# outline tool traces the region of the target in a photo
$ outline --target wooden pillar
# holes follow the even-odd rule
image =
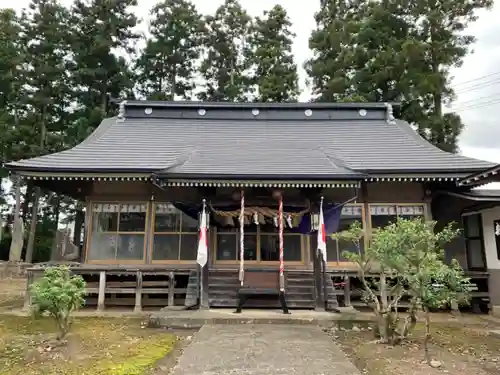
[[[199,270],[200,284],[200,301],[199,309],[209,309],[209,269],[210,261],[212,256],[211,251],[208,251],[207,256],[208,257],[206,265]],[[207,235],[210,236],[211,231],[207,231]],[[210,239],[209,237],[207,243],[210,244]]]
[[[322,280],[322,269],[321,260],[316,250],[313,260],[314,277],[315,291],[315,310],[321,311],[325,311],[325,306],[322,287],[323,283]]]
[[[33,282],[33,272],[28,270],[26,272],[26,287],[24,303],[23,310],[27,311],[30,309],[31,305],[31,293],[30,289]]]
[[[142,299],[142,273],[141,271],[137,271],[136,276],[136,282],[135,299],[135,303],[134,312],[139,314],[142,310],[142,303],[141,305]]]
[[[347,275],[345,275],[344,278],[344,303],[345,307],[352,307],[351,304],[351,294],[350,281],[350,277]]]
[[[100,271],[99,281],[98,302],[97,306],[97,310],[100,311],[104,310],[105,304],[105,300],[106,280],[106,275],[105,271]]]
[[[168,298],[168,302],[167,306],[170,307],[174,306],[174,302],[175,302],[174,298],[175,286],[175,277],[174,272],[169,272],[169,279]]]

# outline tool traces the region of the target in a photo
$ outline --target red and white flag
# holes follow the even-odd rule
[[[323,198],[321,198],[320,208],[319,213],[319,220],[317,236],[318,252],[320,252],[322,256],[324,262],[327,262],[326,241],[326,236],[324,219],[323,212]]]
[[[197,262],[202,268],[206,265],[208,257],[208,251],[207,228],[207,222],[205,210],[205,203],[203,203],[203,206],[201,218],[199,241],[197,253]]]

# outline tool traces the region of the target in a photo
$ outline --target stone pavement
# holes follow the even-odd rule
[[[174,375],[291,375],[295,374],[306,375],[360,375],[360,373],[328,335],[319,327],[312,325],[287,325],[244,324],[240,325],[205,325],[194,336],[191,343],[184,351],[172,373]]]

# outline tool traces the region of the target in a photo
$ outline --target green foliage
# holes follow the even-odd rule
[[[85,282],[81,276],[77,275],[72,275],[68,267],[64,266],[58,266],[46,269],[42,277],[34,282],[30,291],[32,299],[32,312],[35,317],[41,316],[46,313],[56,321],[59,331],[58,339],[62,338],[69,332],[71,313],[80,307],[84,304],[85,286]]]
[[[435,230],[436,222],[418,218],[413,220],[400,219],[384,228],[374,230],[369,244],[362,252],[354,253],[346,251],[342,254],[357,265],[365,290],[367,301],[373,308],[378,318],[378,332],[383,341],[393,343],[405,338],[415,325],[417,310],[428,313],[430,309],[438,308],[455,303],[467,302],[471,284],[456,260],[449,264],[445,264],[443,246],[455,238],[460,232],[450,224],[440,231]],[[335,234],[334,238],[352,242],[361,250],[360,243],[363,239],[364,233],[359,223],[355,223],[349,230]],[[405,295],[409,297],[410,307],[408,318],[400,322],[397,311],[399,301]],[[378,274],[378,282],[369,281],[369,274]]]
[[[347,98],[363,98],[368,101],[385,102],[397,101],[402,103],[400,116],[416,126],[419,134],[444,151],[457,152],[457,141],[463,125],[459,115],[455,113],[442,114],[442,104],[451,102],[454,96],[449,77],[450,69],[461,65],[463,59],[469,51],[474,38],[465,32],[468,24],[476,19],[475,13],[478,9],[491,8],[492,0],[426,1],[389,0],[385,1],[358,0],[347,2],[339,0],[322,0],[320,10],[315,16],[317,26],[308,42],[314,56],[304,65],[312,83],[314,99],[320,101],[343,101]]]
[[[136,64],[139,91],[147,98],[157,100],[173,100],[177,97],[187,100],[191,98],[191,92],[195,86],[194,81],[195,67],[196,60],[200,57],[202,32],[204,27],[201,16],[191,2],[187,0],[164,0],[152,7],[149,31],[151,37],[147,39],[147,44]]]
[[[201,63],[200,72],[205,82],[204,90],[198,96],[199,100],[210,101],[245,101],[249,98],[251,80],[248,73],[250,65],[248,57],[249,52],[247,42],[247,38],[250,32],[251,18],[237,0],[226,0],[216,11],[214,16],[206,16],[206,22],[207,28],[204,40],[206,56]]]
[[[282,6],[277,5],[269,11],[264,11],[264,18],[257,17],[253,25],[249,39],[249,44],[251,49],[251,53],[249,59],[252,64],[254,72],[252,78],[256,87],[257,96],[255,101],[262,102],[287,102],[296,101],[299,95],[297,67],[294,61],[292,50],[293,39],[295,35],[290,31],[291,23],[286,11]]]
[[[112,1],[100,0],[75,0],[71,8],[71,26],[68,30],[73,57],[71,71],[74,84],[74,97],[77,103],[77,110],[74,117],[79,123],[75,132],[85,134],[85,128],[94,128],[99,124],[103,117],[115,115],[116,108],[109,100],[132,96],[133,76],[128,63],[124,57],[133,53],[132,42],[137,40],[138,36],[132,29],[139,23],[131,8],[137,5],[137,0]]]

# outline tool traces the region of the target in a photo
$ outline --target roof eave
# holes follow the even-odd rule
[[[366,169],[361,171],[371,176],[388,175],[399,175],[403,174],[414,175],[435,175],[439,174],[446,175],[455,175],[457,176],[462,175],[466,176],[471,173],[476,173],[484,170],[484,168],[474,167],[467,168],[459,168],[425,169],[389,169],[385,170],[381,169],[372,170]]]
[[[270,176],[269,175],[255,174],[251,175],[247,174],[200,174],[188,173],[184,174],[178,173],[158,172],[152,174],[160,179],[184,179],[188,180],[190,179],[194,180],[198,179],[200,180],[207,179],[220,180],[225,180],[229,179],[234,180],[276,180],[276,177]],[[302,174],[284,175],[280,175],[278,179],[289,180],[295,180],[299,181],[304,180],[339,180],[360,181],[368,177],[364,174],[333,174],[318,175]]]
[[[481,170],[467,176],[463,179],[459,181],[458,186],[472,186],[483,185],[490,182],[495,182],[490,180],[497,178],[495,176],[500,175],[500,163],[490,168]],[[500,176],[498,178],[500,181]]]
[[[469,193],[463,193],[447,191],[441,191],[441,190],[436,192],[436,194],[442,194],[464,199],[469,200],[483,202],[500,202],[500,191],[498,195],[499,196],[485,196],[477,195]]]
[[[47,173],[69,174],[80,173],[90,174],[95,173],[101,174],[110,173],[117,174],[122,173],[131,174],[129,173],[146,174],[150,174],[154,172],[154,170],[149,169],[127,168],[123,169],[111,168],[100,168],[96,169],[78,168],[64,168],[44,167],[26,166],[9,164],[5,164],[5,168],[10,171],[18,173],[26,172],[37,173],[37,172],[46,174]]]

